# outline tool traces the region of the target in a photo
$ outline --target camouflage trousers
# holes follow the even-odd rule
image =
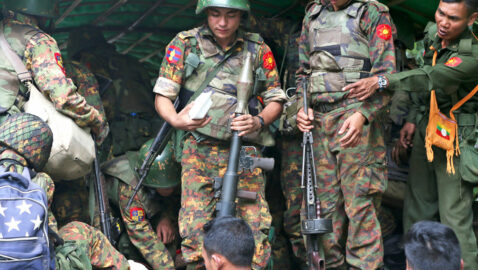
[[[280,175],[282,191],[286,201],[286,209],[284,212],[283,222],[284,230],[290,242],[295,257],[304,264],[306,260],[306,253],[303,238],[301,234],[301,224],[300,213],[303,195],[301,187],[302,159],[302,136],[298,135],[283,138],[281,148],[282,157],[281,166],[281,175]]]
[[[202,227],[209,221],[214,218],[214,213],[218,199],[214,199],[214,177],[223,176],[226,170],[229,153],[229,146],[227,142],[210,139],[199,143],[191,137],[185,139],[182,157],[182,177],[181,208],[179,214],[179,227],[182,240],[182,253],[187,263],[199,264],[201,260],[202,236]],[[251,173],[247,171],[239,174],[238,190],[257,192],[257,198],[256,202],[237,201],[236,216],[243,218],[250,226],[254,234],[256,246],[253,262],[253,269],[262,269],[267,265],[271,252],[271,248],[268,239],[268,233],[271,223],[271,217],[265,197],[265,179],[260,169],[256,169]]]
[[[77,242],[79,247],[87,248],[84,251],[89,259],[91,264],[94,268],[122,270],[129,269],[129,264],[125,257],[114,248],[100,231],[84,223],[78,222],[71,222],[60,229],[59,234],[64,241],[73,241]]]
[[[132,195],[134,190],[132,186],[122,183],[120,183],[118,190],[119,206],[122,218],[124,224],[130,240],[134,246],[138,249],[144,258],[153,269],[174,269],[174,262],[168,250],[163,243],[158,237],[155,230],[148,219],[144,218],[140,220],[134,218],[130,215],[130,211],[126,210],[126,206],[129,199]],[[130,209],[145,209],[137,194],[131,205]]]
[[[356,111],[347,107],[337,109],[325,114],[315,112],[313,133],[314,143],[314,151],[318,184],[318,192],[321,203],[323,218],[332,218],[333,226],[333,232],[322,236],[327,267],[337,267],[346,263],[353,269],[373,270],[383,266],[383,245],[380,226],[377,216],[382,194],[386,187],[386,173],[385,158],[386,152],[381,129],[376,121],[363,126],[362,137],[357,147],[342,149],[339,141],[342,136],[337,134],[346,119]]]

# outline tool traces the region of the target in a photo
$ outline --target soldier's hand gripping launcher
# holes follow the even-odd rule
[[[237,191],[238,177],[238,171],[247,169],[251,171],[258,167],[265,169],[272,169],[274,165],[274,159],[270,158],[260,158],[247,156],[245,149],[248,147],[241,148],[242,140],[239,135],[239,131],[233,131],[232,133],[229,156],[227,168],[223,178],[215,178],[214,188],[216,192],[214,197],[220,197],[220,201],[216,205],[216,217],[235,216],[236,203],[235,202],[236,196],[245,199],[255,200],[257,196],[256,192],[241,191]],[[237,105],[235,113],[235,117],[248,113],[247,112],[248,101],[252,91],[253,85],[252,54],[249,51],[246,56],[245,62],[241,71],[237,87]]]
[[[312,132],[308,131],[303,133],[303,154],[302,173],[301,186],[303,193],[303,200],[301,214],[303,217],[301,227],[302,234],[306,236],[307,261],[309,270],[325,270],[325,262],[324,257],[319,246],[320,235],[332,232],[332,223],[331,219],[323,219],[320,217],[321,211],[320,201],[316,193],[317,187],[316,170],[313,152],[313,139]],[[307,84],[305,79],[303,82],[303,109],[306,114],[308,113],[307,90]]]

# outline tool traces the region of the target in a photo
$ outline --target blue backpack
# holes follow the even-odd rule
[[[26,168],[22,174],[10,172],[6,172],[4,167],[0,167],[0,269],[4,270],[13,269],[54,269],[55,264],[50,255],[50,251],[48,235],[48,215],[47,200],[45,192],[40,186],[32,182],[29,173]]]

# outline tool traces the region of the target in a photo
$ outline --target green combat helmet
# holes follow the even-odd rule
[[[58,0],[4,0],[4,9],[31,15],[43,17],[52,18],[58,17],[59,13]]]
[[[53,135],[48,125],[37,116],[26,113],[20,113],[9,117],[0,125],[0,148],[5,147],[15,151],[26,159],[30,166],[31,166],[37,171],[41,171],[47,162],[49,157],[53,140]]]
[[[173,155],[170,144],[168,144],[160,155],[159,154],[153,162],[149,171],[142,185],[153,188],[168,188],[173,187],[179,184],[180,180],[180,168],[178,164],[174,161]],[[140,148],[139,152],[127,152],[127,156],[129,161],[131,165],[135,166],[135,168],[141,168],[141,166],[148,153],[148,151],[154,139],[150,139]]]
[[[248,0],[198,0],[198,2],[196,10],[196,14],[200,14],[205,8],[212,7],[220,7],[225,8],[238,9],[247,12],[251,11],[250,10],[250,6]]]

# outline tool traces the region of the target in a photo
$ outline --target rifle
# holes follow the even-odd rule
[[[320,235],[332,232],[332,219],[324,219],[320,218],[321,212],[320,200],[316,193],[317,186],[316,171],[313,152],[313,139],[312,132],[308,131],[303,133],[303,154],[302,173],[301,186],[303,193],[303,198],[301,215],[306,215],[302,220],[301,228],[302,234],[306,236],[306,245],[308,265],[308,270],[325,270],[325,262],[323,252],[319,246]],[[303,82],[303,109],[306,114],[308,114],[307,90],[307,84],[305,79]]]
[[[137,184],[134,189],[132,196],[129,199],[127,204],[126,209],[129,209],[133,200],[134,196],[136,195],[139,190],[149,171],[151,166],[155,159],[164,149],[168,143],[174,129],[172,127],[168,122],[164,121],[154,140],[149,149],[146,157],[138,171],[140,178]],[[178,97],[173,104],[177,110],[180,102],[180,98]]]
[[[111,222],[109,212],[106,207],[109,206],[107,196],[105,196],[103,188],[104,186],[104,180],[100,174],[100,167],[98,157],[98,150],[95,142],[95,153],[94,165],[95,189],[96,199],[98,203],[99,207],[101,228],[104,234],[113,246],[115,243],[115,239],[113,239],[111,231]],[[95,135],[93,135],[93,140],[95,141]]]
[[[229,158],[226,172],[222,178],[216,176],[214,184],[215,197],[220,199],[216,207],[217,217],[230,216],[234,216],[236,207],[235,200],[236,196],[243,199],[254,200],[258,197],[255,192],[237,190],[238,178],[238,171],[247,169],[251,171],[258,167],[265,169],[272,169],[274,165],[274,159],[270,158],[259,158],[246,155],[246,147],[241,147],[242,143],[242,139],[239,135],[239,131],[233,131],[231,140]],[[238,104],[235,113],[235,118],[246,113],[247,103],[253,86],[252,71],[252,56],[249,51],[246,56],[245,62],[239,77],[237,89],[237,96]]]

